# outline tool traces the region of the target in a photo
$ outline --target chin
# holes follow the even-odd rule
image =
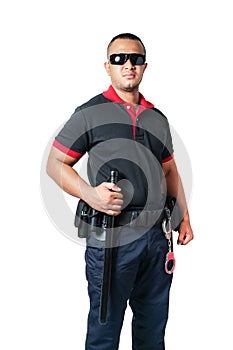
[[[138,89],[138,84],[130,84],[126,86],[124,86],[124,90],[127,91],[133,91]]]

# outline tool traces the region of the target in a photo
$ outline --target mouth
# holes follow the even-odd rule
[[[134,79],[135,78],[135,74],[131,73],[127,73],[129,74],[124,74],[123,77],[127,79]]]

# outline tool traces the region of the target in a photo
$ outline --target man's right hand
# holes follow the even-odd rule
[[[116,216],[120,214],[121,213],[121,209],[123,205],[123,196],[121,192],[120,194],[121,189],[115,184],[107,182],[104,182],[99,185],[95,187],[90,187],[86,189],[85,190],[84,200],[93,208],[97,210],[105,213],[109,215]]]
[[[97,210],[113,216],[119,215],[121,213],[121,209],[123,205],[123,195],[120,193],[121,189],[117,185],[108,182],[104,182],[98,186],[94,187],[91,186],[79,176],[79,174],[72,168],[77,161],[77,159],[71,157],[65,154],[54,147],[52,147],[50,153],[47,164],[47,172],[50,177],[65,191],[70,194],[78,198],[82,199],[86,202],[93,208]]]

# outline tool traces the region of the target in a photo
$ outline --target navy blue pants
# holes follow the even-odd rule
[[[133,313],[132,326],[132,350],[165,350],[164,339],[165,329],[168,317],[169,293],[172,280],[172,275],[167,275],[164,268],[166,252],[168,248],[166,239],[160,227],[155,226],[135,241],[119,247],[115,248],[113,265],[110,300],[109,303],[108,323],[104,325],[99,324],[99,313],[102,277],[104,258],[104,248],[97,248],[87,247],[85,255],[86,263],[86,275],[88,283],[88,291],[90,299],[90,309],[88,317],[88,325],[85,350],[117,350],[126,307],[128,301]],[[123,234],[127,234],[127,228],[123,226]]]

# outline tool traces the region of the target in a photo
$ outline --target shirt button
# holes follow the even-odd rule
[[[130,105],[126,105],[128,106],[125,108],[130,109],[131,108]]]

